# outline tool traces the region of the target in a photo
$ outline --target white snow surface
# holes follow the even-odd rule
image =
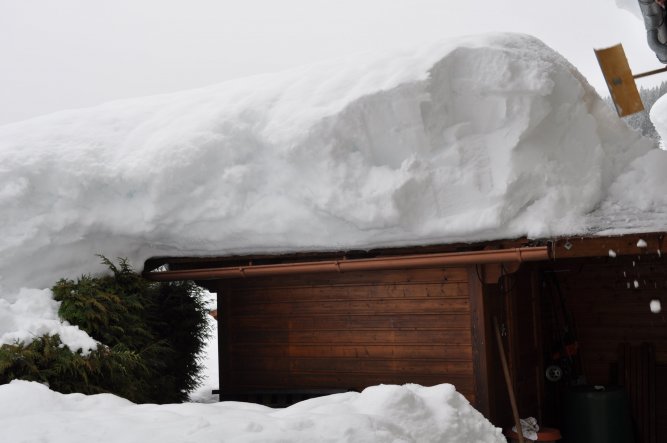
[[[662,140],[662,148],[665,149],[666,148],[665,141],[667,138],[667,96],[663,96],[655,103],[651,109],[650,118],[656,129],[659,135]]]
[[[62,395],[34,382],[16,381],[0,386],[0,425],[4,443],[46,442],[57,443],[136,443],[154,442],[167,443],[206,442],[289,442],[293,443],[332,442],[380,442],[459,443],[463,442],[500,443],[506,442],[499,429],[494,427],[449,384],[427,387],[416,385],[383,385],[370,387],[359,393],[344,393],[304,401],[284,409],[275,409],[247,403],[227,402],[213,404],[139,405],[109,394],[87,396],[80,394]]]
[[[81,349],[84,354],[97,347],[97,342],[91,338],[84,332],[78,328],[60,320],[58,316],[59,302],[54,301],[50,290],[30,289],[22,288],[17,294],[0,294],[0,344],[9,344],[17,342],[30,343],[34,338],[47,334],[53,335],[59,334],[63,342],[67,344],[73,350]]]
[[[629,190],[613,188],[622,176],[650,170],[651,164],[628,166],[646,154],[664,162],[653,146],[618,120],[574,67],[534,37],[491,33],[390,54],[357,56],[270,75],[242,79],[192,91],[112,102],[94,108],[68,111],[0,127],[0,274],[5,291],[25,287],[50,287],[57,279],[100,270],[95,254],[126,257],[138,268],[148,256],[329,250],[482,240],[523,236],[538,237],[582,233],[604,227],[608,213],[597,214],[592,222],[587,216],[603,204],[626,203]],[[641,191],[645,206],[667,194],[633,186]],[[641,181],[660,181],[660,177],[648,176]]]

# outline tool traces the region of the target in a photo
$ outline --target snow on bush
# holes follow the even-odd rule
[[[85,355],[92,349],[96,348],[98,343],[77,327],[59,319],[58,312],[60,303],[54,300],[51,290],[28,289],[24,288],[17,292],[0,294],[0,344],[11,344],[16,342],[29,343],[35,338],[45,335],[59,335],[62,341],[66,343],[74,351],[81,349]]]

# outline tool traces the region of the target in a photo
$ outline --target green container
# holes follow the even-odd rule
[[[620,387],[605,387],[582,386],[569,389],[565,394],[563,401],[563,424],[562,429],[563,443],[634,443],[634,438],[628,400],[624,389]]]

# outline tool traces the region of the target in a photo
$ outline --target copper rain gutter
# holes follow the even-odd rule
[[[358,271],[370,271],[442,267],[484,264],[515,263],[549,260],[550,256],[548,246],[528,247],[494,250],[416,255],[328,261],[304,262],[279,264],[236,266],[215,268],[191,269],[147,272],[143,274],[147,279],[155,281],[205,280],[256,277],[296,274],[333,272],[338,273]]]

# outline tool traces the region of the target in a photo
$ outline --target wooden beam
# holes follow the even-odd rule
[[[479,265],[482,269],[483,279],[485,284],[497,284],[499,280],[502,276],[516,273],[521,267],[521,263],[503,263],[499,264],[491,264]]]
[[[594,50],[619,117],[624,117],[644,110],[643,104],[622,46],[619,44],[612,47],[603,49]]]
[[[484,301],[484,286],[475,267],[469,267],[469,293],[472,336],[472,353],[474,386],[475,396],[475,408],[482,413],[485,417],[490,417],[489,380],[489,372],[487,355],[489,343],[486,325],[486,309]]]
[[[655,233],[627,234],[623,235],[602,237],[580,237],[562,238],[554,242],[552,249],[553,259],[557,260],[566,258],[589,257],[621,256],[626,255],[662,254],[667,253],[665,241],[667,233],[663,232],[657,232]]]
[[[231,378],[231,344],[229,339],[230,335],[231,315],[231,292],[228,287],[222,285],[218,285],[217,292],[218,330],[218,348],[219,390],[222,391],[225,389],[234,389]],[[219,399],[222,401],[222,394]]]

